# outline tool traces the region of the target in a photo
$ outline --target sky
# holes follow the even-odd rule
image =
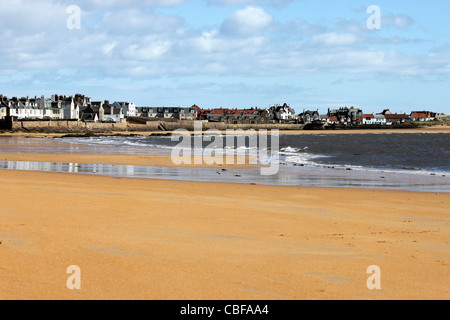
[[[413,110],[428,110],[450,114],[450,0],[398,0],[394,1],[322,0],[107,0],[0,0],[0,93],[9,97],[86,94],[94,100],[125,101],[134,102],[138,106],[189,106],[196,104],[203,108],[266,108],[270,105],[288,103],[299,113],[304,109],[317,110],[325,114],[327,109],[345,106],[361,107],[365,113],[380,112],[384,109],[408,113]]]

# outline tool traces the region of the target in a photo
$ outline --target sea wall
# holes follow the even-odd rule
[[[144,124],[127,123],[126,121],[119,123],[100,123],[76,121],[13,121],[10,129],[20,131],[43,132],[84,132],[88,131],[93,132],[124,131],[136,132],[139,131],[173,131],[179,129],[194,131],[194,121],[184,120],[167,122],[163,121],[148,121]],[[298,124],[236,124],[215,123],[207,122],[202,122],[202,130],[214,129],[221,130],[234,129],[232,130],[240,129],[244,130],[253,129],[301,130],[305,126]]]
[[[302,130],[305,125],[297,124],[230,124],[214,122],[202,122],[202,129],[205,130],[213,129],[222,130],[232,129],[235,130],[240,129],[244,130],[255,129],[264,129],[271,130],[269,129],[290,130]],[[178,129],[185,129],[191,131],[195,130],[195,121],[185,120],[174,122],[162,122],[163,127],[167,131],[172,131]],[[154,122],[147,122],[147,125],[154,125]]]
[[[25,131],[53,132],[71,132],[94,131],[117,131],[126,130],[127,126],[127,122],[119,123],[95,123],[91,122],[71,121],[13,121],[12,126],[12,130]]]

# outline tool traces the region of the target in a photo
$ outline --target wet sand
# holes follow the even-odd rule
[[[114,154],[110,155],[90,154],[0,154],[0,161],[16,161],[39,162],[75,163],[82,164],[100,164],[123,165],[162,167],[198,167],[221,168],[237,168],[260,167],[255,164],[257,160],[253,157],[245,156],[239,160],[246,163],[239,164],[237,155],[232,157],[233,161],[227,164],[227,160],[225,155],[219,163],[220,157],[199,157],[203,163],[195,164],[195,156],[191,156],[191,160],[181,164],[175,164],[170,155],[136,155]],[[205,164],[206,161],[212,164]]]
[[[0,209],[0,299],[272,299],[450,299],[450,220],[448,214],[450,207],[450,194],[421,193],[398,191],[263,186],[118,178],[36,172],[0,171],[0,189],[2,202]],[[370,290],[366,288],[367,268],[377,264],[381,269],[381,290]],[[66,268],[77,264],[81,269],[81,290],[68,290]]]

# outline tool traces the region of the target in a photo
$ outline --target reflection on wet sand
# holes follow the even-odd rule
[[[432,176],[413,174],[404,174],[385,172],[381,173],[377,171],[351,171],[335,169],[328,169],[321,167],[298,167],[282,166],[276,175],[266,176],[261,176],[259,168],[221,169],[213,168],[167,167],[125,165],[70,163],[16,161],[0,161],[0,169],[13,170],[51,172],[100,175],[106,176],[173,180],[238,183],[273,185],[298,186],[329,187],[394,189],[427,192],[450,192],[449,177]]]

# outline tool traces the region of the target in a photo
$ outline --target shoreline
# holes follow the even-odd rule
[[[2,228],[0,234],[0,275],[2,279],[1,299],[149,299],[153,300],[178,299],[192,300],[219,299],[265,300],[332,299],[449,299],[450,289],[444,279],[450,279],[450,254],[448,250],[450,195],[384,190],[247,185],[206,182],[167,181],[34,172],[0,171],[0,189],[5,199],[0,210]],[[82,272],[82,289],[73,291],[66,288],[66,268],[71,265],[79,265]],[[382,271],[382,290],[368,290],[366,268],[371,265],[379,265]],[[360,199],[349,203],[348,198]]]
[[[240,184],[307,186],[340,188],[344,187],[389,190],[401,190],[432,193],[436,192],[449,193],[447,173],[434,171],[421,171],[416,168],[405,167],[401,169],[354,168],[314,164],[304,164],[288,163],[281,161],[277,174],[262,178],[260,169],[266,166],[251,161],[250,156],[246,156],[243,162],[238,162],[236,156],[231,164],[227,164],[225,156],[222,163],[215,163],[215,156],[207,162],[207,158],[201,157],[201,163],[196,164],[192,156],[190,164],[173,162],[170,152],[166,150],[148,150],[130,149],[123,152],[114,146],[95,146],[73,143],[66,143],[60,139],[27,139],[21,136],[10,138],[0,139],[0,168],[7,170],[19,170],[43,172],[56,172],[95,175],[93,176],[125,177],[141,179],[165,179],[175,181],[213,181]]]
[[[169,155],[134,155],[112,154],[0,154],[0,170],[43,173],[55,173],[88,176],[123,178],[129,178],[141,180],[156,180],[194,182],[210,182],[223,183],[239,185],[263,185],[276,187],[281,186],[315,188],[384,190],[450,194],[447,174],[440,174],[424,172],[409,172],[378,170],[370,170],[362,171],[345,168],[330,168],[326,166],[305,166],[298,168],[281,166],[280,171],[274,176],[267,177],[262,179],[260,169],[267,166],[250,163],[250,158],[246,157],[244,165],[239,163],[235,160],[233,164],[226,164],[225,159],[223,164],[208,164],[204,162],[200,164],[174,164]],[[295,175],[289,182],[284,179],[286,175]]]

